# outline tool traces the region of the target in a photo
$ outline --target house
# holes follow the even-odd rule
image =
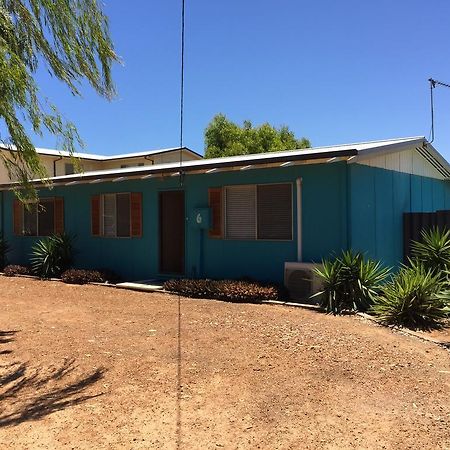
[[[179,148],[171,148],[145,151],[134,153],[122,154],[107,156],[94,154],[80,153],[76,153],[71,154],[66,151],[40,148],[36,148],[39,158],[49,177],[53,177],[72,174],[76,172],[87,172],[101,170],[107,170],[119,168],[140,167],[157,164],[176,162],[180,161],[180,153]],[[0,157],[11,160],[17,150],[14,146],[0,146]],[[202,159],[201,155],[185,147],[182,152],[182,156],[183,160]],[[0,184],[4,184],[14,180],[10,180],[6,169],[4,165],[0,163]]]
[[[224,278],[248,277],[276,282],[282,282],[285,263],[293,261],[317,262],[344,249],[360,250],[388,265],[397,266],[403,258],[403,213],[450,209],[450,165],[424,137],[406,138],[291,151],[209,159],[193,158],[133,167],[102,167],[76,174],[58,174],[53,177],[53,189],[47,189],[36,179],[42,208],[25,209],[15,199],[11,189],[15,184],[7,183],[0,186],[1,229],[12,248],[10,260],[17,263],[27,262],[31,247],[38,237],[63,230],[75,236],[76,265],[85,268],[109,268],[130,280],[178,276]]]

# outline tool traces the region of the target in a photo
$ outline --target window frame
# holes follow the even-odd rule
[[[76,165],[72,162],[65,162],[64,165],[64,171],[65,175],[71,175],[76,173],[75,166]],[[70,170],[67,169],[70,168]]]
[[[245,241],[252,242],[256,241],[265,242],[294,242],[294,182],[273,182],[271,183],[257,183],[225,185],[223,187],[223,200],[222,204],[224,233],[223,234],[223,239],[230,241]],[[276,239],[258,238],[258,231],[258,186],[269,186],[272,185],[290,185],[291,203],[291,239]],[[228,237],[227,228],[227,188],[240,187],[248,187],[253,185],[255,192],[255,239],[250,239],[246,238],[242,239]]]
[[[36,228],[36,234],[27,234],[25,231],[25,215],[28,211],[26,209],[24,204],[21,205],[22,233],[18,236],[29,237],[48,237],[56,233],[55,209],[56,199],[55,197],[44,197],[37,200],[30,200],[23,202],[32,205],[37,205],[35,214]],[[53,230],[51,234],[40,234],[39,217],[39,208],[42,202],[50,202],[50,200],[53,204],[54,211],[53,216]]]
[[[106,192],[99,194],[100,200],[99,204],[100,222],[100,235],[95,237],[103,238],[108,239],[131,239],[136,237],[132,235],[132,224],[131,201],[131,191],[126,191],[122,192]],[[117,236],[117,196],[127,194],[129,198],[129,212],[128,210],[129,218],[129,236]],[[115,199],[115,215],[114,219],[115,235],[106,235],[104,229],[104,200],[106,195],[114,195]],[[92,216],[91,219],[92,222]]]

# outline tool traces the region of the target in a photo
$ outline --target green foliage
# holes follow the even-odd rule
[[[30,268],[26,266],[16,265],[7,265],[4,269],[4,275],[12,277],[18,275],[31,275],[31,270]]]
[[[228,120],[226,116],[222,114],[218,114],[212,120],[205,130],[205,157],[210,158],[260,153],[307,148],[312,146],[307,138],[296,139],[293,132],[289,130],[288,126],[283,126],[278,129],[267,123],[265,123],[258,127],[254,127],[250,121],[245,121],[242,127]]]
[[[268,285],[247,281],[223,280],[197,279],[172,279],[164,283],[164,289],[173,292],[175,292],[187,297],[213,299],[235,302],[246,302],[259,303],[264,300],[280,300],[280,291],[278,287],[272,285]]]
[[[65,233],[61,235],[55,235],[39,240],[32,248],[31,262],[33,273],[42,278],[46,278],[57,277],[71,265],[73,258],[73,238]]]
[[[101,4],[96,0],[78,0],[74,1],[60,0],[3,0],[0,5],[0,115],[8,132],[0,141],[5,147],[14,146],[18,151],[2,157],[11,178],[17,178],[26,189],[15,193],[20,197],[29,196],[36,197],[36,192],[29,182],[33,177],[46,178],[47,174],[27,133],[27,129],[32,129],[35,134],[51,133],[58,138],[63,149],[72,152],[77,143],[82,145],[74,125],[64,120],[57,110],[40,91],[35,79],[36,74],[41,67],[66,85],[74,96],[80,96],[80,87],[83,81],[87,81],[97,93],[110,99],[115,93],[111,75],[111,64],[117,60],[109,34],[107,19],[102,12]]]
[[[399,273],[392,280],[384,286],[382,294],[376,299],[371,311],[382,322],[389,325],[403,326],[414,329],[430,329],[440,327],[449,316],[450,312],[450,293],[440,275],[425,267],[421,264],[412,264],[411,267],[402,267]]]
[[[324,260],[321,268],[316,268],[315,271],[320,276],[323,281],[323,290],[314,296],[320,297],[321,305],[328,313],[338,314],[345,310],[365,311],[373,304],[374,300],[380,291],[382,284],[386,279],[390,273],[390,269],[382,267],[381,263],[369,259],[365,260],[362,253],[348,251],[344,251],[341,256],[332,260]]]
[[[436,227],[430,230],[422,230],[421,235],[421,241],[412,241],[411,248],[413,259],[419,261],[427,270],[431,270],[437,274],[445,275],[443,274],[450,269],[450,230],[441,230]]]
[[[100,283],[113,282],[117,280],[117,275],[116,275],[110,271],[104,270],[96,270],[74,269],[69,269],[62,273],[61,278],[62,281],[69,284],[77,284],[96,283]]]
[[[10,247],[7,241],[3,236],[4,235],[0,234],[0,269],[2,269],[6,266],[7,262],[7,253],[9,253],[10,249]]]

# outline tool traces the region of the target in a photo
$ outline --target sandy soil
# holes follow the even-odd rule
[[[450,449],[450,353],[442,348],[353,317],[334,317],[300,309],[266,305],[244,305],[182,299],[181,347],[183,361],[178,369],[177,297],[160,294],[148,294],[95,286],[78,287],[58,283],[1,277],[0,283],[0,448],[5,449],[151,449],[155,448],[224,449]],[[179,374],[182,386],[178,402],[177,378]]]
[[[435,330],[430,332],[423,332],[422,334],[425,336],[429,336],[439,341],[450,349],[450,321],[447,326],[444,328],[439,330]]]

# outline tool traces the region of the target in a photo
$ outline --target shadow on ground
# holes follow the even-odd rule
[[[16,361],[6,362],[0,361],[0,427],[16,425],[26,421],[37,420],[57,411],[74,406],[103,394],[101,393],[93,393],[88,389],[104,377],[105,368],[100,368],[87,372],[81,372],[74,359],[64,359],[61,365],[45,366]],[[15,340],[17,331],[0,331],[0,346],[11,343]],[[4,349],[0,347],[0,355],[9,355],[14,352],[10,349]]]

